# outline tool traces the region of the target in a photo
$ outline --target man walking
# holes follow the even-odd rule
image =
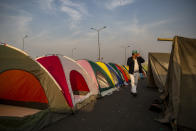
[[[138,79],[141,72],[142,74],[142,68],[141,63],[144,63],[145,61],[140,55],[137,51],[138,50],[133,50],[132,52],[132,56],[128,58],[127,63],[127,64],[129,67],[129,72],[131,80],[131,92],[135,97],[137,94],[137,87]]]

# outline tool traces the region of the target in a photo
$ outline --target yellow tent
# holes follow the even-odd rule
[[[114,82],[114,81],[110,72],[106,65],[102,62],[96,62],[107,74],[111,80],[114,85],[115,85]]]

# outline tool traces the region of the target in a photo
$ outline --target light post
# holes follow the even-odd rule
[[[125,66],[126,64],[126,49],[131,46],[126,46],[125,49]]]
[[[25,35],[23,38],[23,52],[24,50],[24,39],[28,37],[28,35]]]
[[[98,35],[98,47],[99,51],[98,60],[100,61],[101,60],[100,55],[100,47],[99,36],[99,32],[104,29],[106,28],[106,26],[102,26],[104,27],[98,29],[94,28],[89,28],[96,31],[97,31]]]
[[[74,50],[76,50],[76,48],[72,48],[72,58],[74,58]]]

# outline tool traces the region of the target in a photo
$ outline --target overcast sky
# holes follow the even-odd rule
[[[115,62],[121,64],[125,63],[125,47],[129,45],[130,46],[127,50],[127,56],[130,56],[131,50],[135,49],[140,51],[143,56],[147,59],[148,52],[169,52],[171,48],[170,42],[158,42],[156,37],[166,37],[171,38],[176,35],[193,38],[196,38],[196,0],[0,0],[0,42],[6,42],[18,48],[22,49],[22,40],[25,35],[29,36],[24,39],[25,45],[25,50],[34,58],[37,56],[42,56],[46,54],[61,54],[72,58],[72,49],[76,48],[73,53],[75,59],[85,59],[96,60],[98,55],[97,36],[97,32],[89,28],[100,28],[105,26],[108,27],[100,32],[101,56],[105,62]]]

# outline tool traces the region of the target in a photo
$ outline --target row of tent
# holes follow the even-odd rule
[[[160,98],[160,102],[155,104],[160,104],[160,107],[163,107],[163,117],[157,121],[164,123],[171,123],[175,131],[178,127],[192,130],[196,130],[196,123],[195,125],[196,117],[196,52],[196,39],[188,38],[177,36],[173,37],[173,41],[171,53],[149,53],[148,64],[148,87],[157,87],[161,93]]]
[[[128,71],[128,66],[120,65],[112,63],[95,62],[88,60],[74,60],[65,56],[59,55],[53,55],[40,57],[34,60],[28,54],[21,50],[6,44],[2,44],[0,47],[0,129],[15,129],[16,125],[19,129],[23,130],[32,129],[37,129],[41,127],[35,126],[38,122],[38,118],[43,119],[48,119],[48,122],[52,120],[50,118],[47,114],[50,112],[64,113],[71,112],[78,110],[93,101],[95,101],[98,96],[104,96],[110,94],[114,91],[119,89],[121,86],[130,82],[130,77]],[[23,118],[19,125],[17,125],[18,117]]]

